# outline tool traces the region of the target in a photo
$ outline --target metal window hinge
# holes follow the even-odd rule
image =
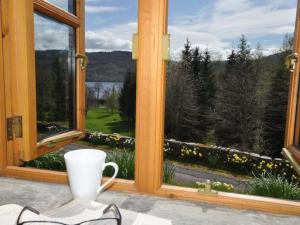
[[[22,136],[22,117],[20,116],[15,116],[13,117],[7,118],[7,138],[10,142],[10,140],[14,140],[16,138],[21,138]]]
[[[288,55],[285,60],[285,63],[287,68],[290,72],[294,72],[294,71],[296,67],[296,63],[298,63],[298,53],[293,53],[289,55]]]
[[[133,60],[137,60],[138,56],[138,33],[134,33],[132,37],[132,58]]]
[[[164,34],[163,39],[162,57],[163,59],[167,61],[170,60],[170,34]]]

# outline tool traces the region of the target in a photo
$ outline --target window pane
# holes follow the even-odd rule
[[[35,13],[34,17],[35,27],[35,49],[36,71],[36,83],[37,121],[38,141],[52,135],[75,129],[75,45],[75,31],[73,28],[58,22],[40,14]]]
[[[76,13],[76,1],[74,0],[45,0],[67,11],[74,14]]]
[[[171,52],[172,58],[168,63],[167,76],[165,126],[165,156],[166,160],[164,182],[172,184],[203,188],[207,179],[213,182],[213,189],[261,195],[269,194],[268,189],[261,193],[256,192],[249,182],[258,180],[254,185],[264,181],[261,177],[265,174],[274,176],[269,179],[279,176],[291,183],[295,181],[298,177],[292,166],[281,155],[284,139],[290,74],[285,65],[285,57],[292,53],[296,8],[296,0],[276,2],[268,1],[232,0],[222,1],[214,0],[210,1],[198,0],[183,1],[179,0],[169,0],[169,32],[171,36]],[[202,182],[199,187],[195,182]],[[285,198],[284,194],[276,195]]]

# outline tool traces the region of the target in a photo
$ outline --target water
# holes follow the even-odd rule
[[[120,90],[123,86],[123,82],[86,82],[87,87],[91,88],[95,88],[96,83],[99,84],[100,84],[100,98],[103,97],[104,93],[107,92],[112,92],[110,91],[114,88],[113,87],[117,90]],[[96,93],[95,94],[96,96]]]

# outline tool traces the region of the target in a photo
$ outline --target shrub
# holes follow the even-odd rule
[[[168,161],[167,160],[164,164],[164,168],[163,179],[164,183],[171,184],[172,184],[173,181],[175,177],[175,170],[176,166]]]
[[[172,139],[166,139],[164,143],[164,157],[167,159],[202,165],[235,172],[241,174],[252,176],[254,174],[259,175],[263,173],[270,173],[277,174],[288,179],[289,180],[294,182],[300,179],[293,167],[290,163],[283,159],[273,159],[269,157],[253,153],[240,151],[232,148],[228,148],[217,146],[210,146],[197,143],[191,143],[183,142]],[[85,140],[96,145],[108,145],[113,148],[117,147],[117,148],[121,149],[134,150],[135,139],[131,137],[121,136],[117,134],[105,134],[97,132],[92,133],[87,133]]]
[[[134,179],[134,153],[129,151],[124,150],[123,152],[118,151],[114,151],[110,153],[107,154],[106,162],[114,162],[118,165],[119,169],[119,171],[117,177],[117,178],[128,179]],[[112,167],[107,167],[104,171],[103,175],[106,176],[110,177],[113,175],[114,171]]]
[[[287,199],[298,200],[300,199],[300,188],[297,184],[289,182],[287,179],[279,175],[274,175],[269,173],[267,174],[263,174],[259,177],[255,177],[255,179],[250,181],[249,184],[247,192],[250,194],[255,195],[266,196],[270,197]]]
[[[234,186],[231,184],[229,184],[217,181],[218,182],[213,182],[211,183],[211,187],[213,190],[225,192],[233,192],[234,190]],[[196,182],[196,185],[197,183],[199,189],[204,189],[205,187],[205,183],[201,182]]]
[[[53,152],[45,155],[41,156],[34,160],[28,161],[30,162],[25,162],[24,166],[27,167],[31,167],[45,169],[60,171],[65,171],[66,169],[65,161],[64,160],[63,153],[57,152]]]

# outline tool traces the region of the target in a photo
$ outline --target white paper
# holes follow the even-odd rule
[[[68,224],[73,224],[81,222],[87,220],[100,218],[102,215],[103,209],[107,206],[100,203],[90,203],[79,201],[72,201],[60,207],[50,210],[38,215],[29,211],[24,212],[23,216],[21,221],[30,221],[43,220],[60,222]],[[122,225],[172,225],[171,221],[157,217],[135,212],[129,210],[119,209],[122,216]],[[15,225],[17,218],[23,207],[18,205],[10,204],[8,205],[0,206],[0,224],[11,225]],[[110,223],[106,221],[101,221],[97,222],[90,223],[90,225],[109,225]]]

